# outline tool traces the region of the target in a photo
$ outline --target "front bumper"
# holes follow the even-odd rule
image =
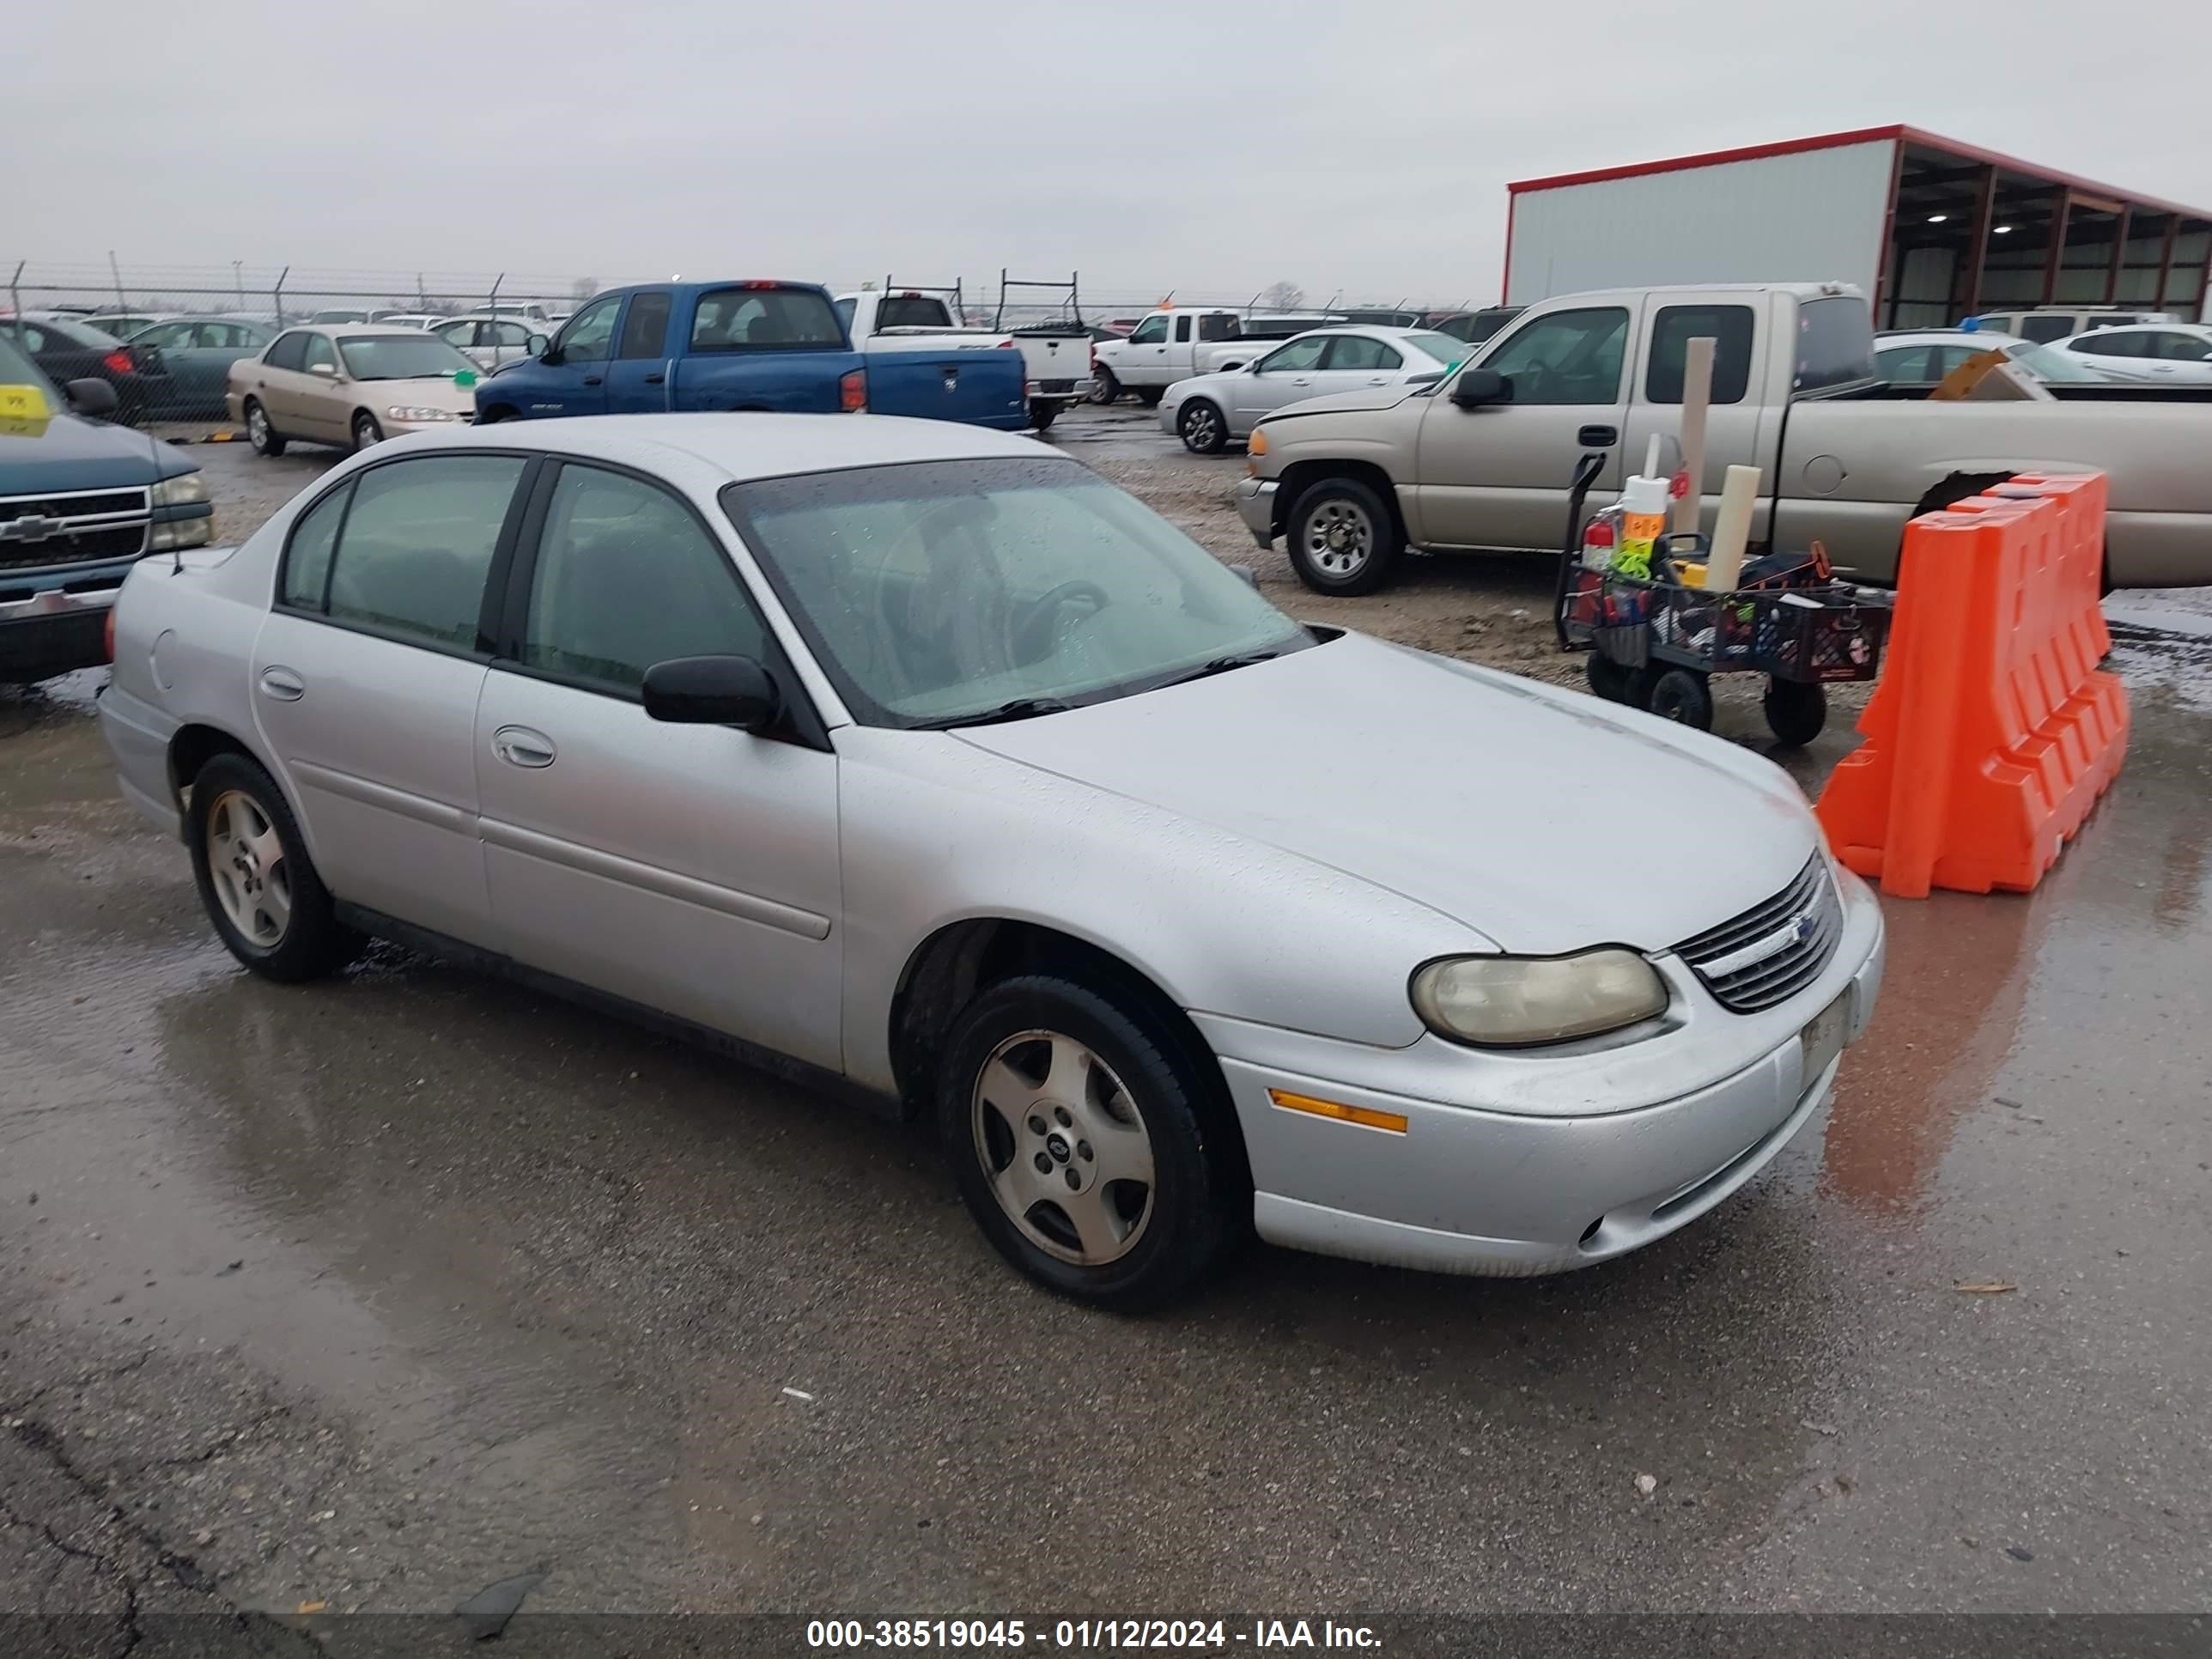
[[[1263,550],[1272,547],[1274,538],[1275,499],[1279,487],[1277,481],[1247,477],[1237,484],[1234,494],[1237,509],[1257,545]]]
[[[119,591],[118,586],[82,592],[48,589],[25,599],[0,603],[0,681],[29,683],[106,663],[105,622]]]
[[[1707,1212],[1754,1177],[1818,1111],[1832,1091],[1841,1056],[1808,1077],[1798,1028],[1839,1001],[1847,1043],[1863,1033],[1880,988],[1885,957],[1878,904],[1861,888],[1851,906],[1855,921],[1821,981],[1789,1006],[1791,1034],[1745,1066],[1705,1086],[1657,1102],[1632,1098],[1636,1067],[1623,1067],[1624,1097],[1591,1102],[1576,1115],[1535,1115],[1411,1095],[1224,1053],[1224,1031],[1210,1030],[1243,1128],[1255,1186],[1254,1222],[1261,1237],[1278,1244],[1370,1261],[1458,1273],[1528,1277],[1592,1265],[1648,1244]],[[1402,1117],[1403,1133],[1282,1109],[1270,1097],[1274,1090]],[[1407,1051],[1382,1051],[1399,1071],[1422,1063],[1443,1078],[1454,1068],[1450,1054],[1416,1063]],[[1299,1039],[1257,1039],[1287,1057]],[[1556,1063],[1533,1056],[1520,1063],[1539,1069]]]

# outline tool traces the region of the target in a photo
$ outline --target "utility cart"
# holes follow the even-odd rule
[[[1575,474],[1556,593],[1555,630],[1561,649],[1584,653],[1590,689],[1603,697],[1704,729],[1711,729],[1714,706],[1709,679],[1717,673],[1760,673],[1766,677],[1763,710],[1774,736],[1785,745],[1802,745],[1819,735],[1826,721],[1826,684],[1872,681],[1879,671],[1892,615],[1889,602],[1833,578],[1819,550],[1796,560],[1769,556],[1745,566],[1749,580],[1729,592],[1712,592],[1686,578],[1702,571],[1706,547],[1703,535],[1668,534],[1655,548],[1649,577],[1622,574],[1594,563],[1589,555],[1602,544],[1582,510],[1603,457],[1584,456]]]

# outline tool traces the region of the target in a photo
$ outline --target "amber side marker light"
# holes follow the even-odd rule
[[[1407,1133],[1408,1119],[1401,1115],[1364,1108],[1274,1089],[1267,1091],[1271,1103],[1278,1108],[1398,1134]]]

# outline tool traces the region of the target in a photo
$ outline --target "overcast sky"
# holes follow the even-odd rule
[[[1080,271],[1096,296],[1242,295],[1286,278],[1317,299],[1496,299],[1509,179],[1898,121],[2144,193],[2212,206],[2212,117],[2204,97],[2212,11],[2203,0],[2141,0],[2121,15],[2038,0],[1995,9],[1880,0],[1826,8],[1755,0],[1680,0],[1677,6],[1357,0],[1357,3],[1087,3],[1079,1],[447,0],[338,6],[301,0],[30,0],[10,15],[8,140],[0,163],[0,259],[45,265],[201,265],[623,278],[762,274],[847,283],[889,271],[912,281]]]

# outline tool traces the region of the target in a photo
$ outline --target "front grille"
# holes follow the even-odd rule
[[[1832,955],[1841,935],[1841,901],[1821,857],[1817,853],[1784,890],[1725,922],[1674,947],[1723,1006],[1741,1013],[1756,1012],[1782,1003],[1815,981]]]
[[[65,520],[125,514],[144,514],[149,509],[148,490],[137,489],[0,498],[0,529],[21,517]]]
[[[141,522],[54,532],[33,543],[0,539],[0,570],[15,570],[64,565],[134,556],[143,551],[148,526]]]

